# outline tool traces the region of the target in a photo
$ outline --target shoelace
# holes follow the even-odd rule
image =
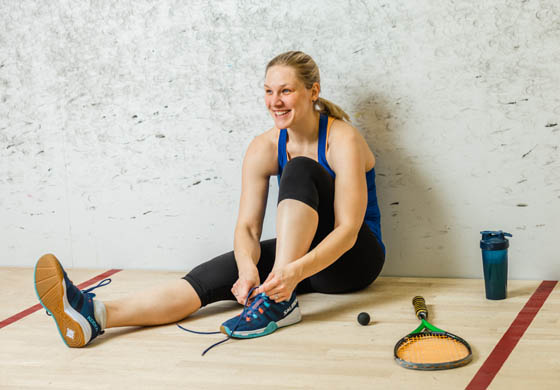
[[[91,287],[87,289],[81,290],[81,292],[88,295],[92,297],[92,298],[96,296],[96,294],[90,292],[100,287],[103,287],[111,283],[112,280],[110,278],[106,278],[98,283],[96,286]],[[46,312],[48,316],[52,316],[51,313],[49,313],[46,309]]]
[[[259,316],[256,314],[257,310],[260,314],[263,314],[263,309],[262,311],[261,305],[263,305],[268,308],[270,305],[269,301],[268,303],[268,299],[269,298],[264,295],[262,295],[257,298],[251,305],[251,306],[247,308],[246,312],[242,312],[241,317],[245,316],[246,319],[251,317],[256,319]]]
[[[203,357],[208,351],[221,344],[231,339],[235,332],[241,322],[241,320],[249,316],[256,318],[258,317],[255,312],[259,310],[262,303],[267,307],[271,305],[262,297],[256,298],[248,307],[249,298],[257,287],[254,287],[250,289],[245,302],[243,310],[231,332],[231,336],[227,335],[225,339],[215,343],[207,348],[201,353]],[[175,324],[180,328],[185,331],[196,334],[208,335],[213,334],[220,334],[220,331],[208,332],[204,332],[192,330],[186,328],[182,326],[178,323]]]
[[[81,292],[85,294],[89,293],[92,297],[95,297],[95,293],[90,293],[90,291],[92,291],[100,287],[103,287],[111,283],[112,280],[110,278],[106,278],[98,283],[96,286],[91,287],[87,289],[81,290]]]

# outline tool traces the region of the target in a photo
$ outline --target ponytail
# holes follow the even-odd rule
[[[339,120],[343,120],[347,122],[351,122],[349,115],[342,109],[337,105],[333,103],[326,99],[320,97],[315,105],[315,109],[322,114],[327,115]]]

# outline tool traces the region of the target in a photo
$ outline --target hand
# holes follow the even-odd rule
[[[295,267],[292,263],[280,268],[273,269],[265,281],[256,291],[260,293],[264,292],[268,297],[278,303],[289,300],[299,281]]]
[[[260,283],[260,278],[258,272],[255,266],[255,269],[250,271],[240,272],[238,279],[234,284],[231,291],[239,304],[244,305],[246,302],[248,294],[251,288],[258,287]],[[255,289],[252,294],[250,298],[252,298],[257,295],[257,289]]]

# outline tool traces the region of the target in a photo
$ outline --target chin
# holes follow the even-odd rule
[[[275,125],[277,128],[282,129],[290,127],[290,126],[292,122],[288,120],[275,120]]]

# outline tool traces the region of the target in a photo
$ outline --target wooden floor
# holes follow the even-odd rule
[[[225,389],[269,388],[274,389],[464,389],[471,380],[541,281],[509,281],[507,300],[491,301],[484,299],[483,280],[393,278],[385,277],[378,280],[365,291],[344,295],[307,294],[299,297],[303,318],[301,323],[278,331],[270,336],[252,340],[230,340],[201,357],[201,353],[207,346],[222,339],[222,335],[193,335],[180,330],[174,324],[160,327],[111,329],[87,347],[80,349],[68,349],[61,340],[53,320],[40,310],[0,329],[0,389],[82,388],[101,389]],[[488,388],[493,389],[560,389],[560,287],[556,286],[520,341]],[[422,294],[426,299],[433,324],[468,339],[473,348],[474,359],[468,366],[448,371],[426,372],[403,369],[393,361],[393,347],[396,341],[419,325],[411,307],[411,297]],[[38,303],[33,289],[33,269],[0,268],[0,321]],[[124,270],[112,276],[113,284],[95,291],[100,299],[118,298],[150,286],[180,277],[184,273]],[[238,313],[241,307],[231,303],[218,303],[208,307],[182,322],[184,326],[199,330],[216,330],[223,321]],[[76,285],[106,270],[77,270],[66,270]],[[372,323],[364,328],[355,321],[360,311],[370,312]]]

